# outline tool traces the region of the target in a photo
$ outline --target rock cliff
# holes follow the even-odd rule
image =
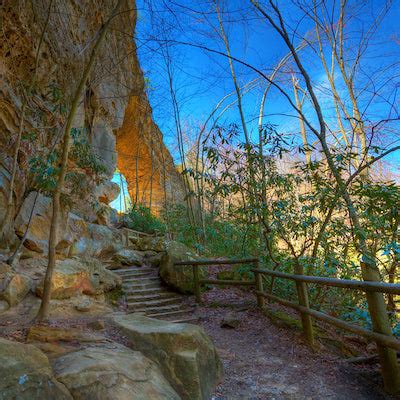
[[[16,215],[31,191],[38,190],[49,195],[55,182],[59,139],[71,99],[82,71],[87,62],[96,34],[113,8],[115,1],[105,0],[9,0],[1,7],[0,74],[0,209],[4,209],[8,191],[13,154],[19,129],[23,124],[21,148],[18,155],[17,183],[14,189],[14,215]],[[135,2],[127,0],[122,12],[116,17],[98,56],[82,97],[72,133],[72,145],[64,201],[69,210],[90,222],[107,223],[109,211],[107,202],[111,200],[105,193],[110,193],[110,180],[117,165],[126,177],[132,198],[151,203],[156,207],[164,204],[165,195],[170,200],[180,198],[181,182],[170,155],[163,143],[161,133],[152,120],[151,109],[145,94],[143,76],[138,62],[133,35],[136,19]]]
[[[167,203],[183,201],[183,183],[179,174],[175,168],[171,155],[163,143],[163,137],[157,125],[153,122],[151,109],[145,94],[142,92],[135,96],[131,96],[126,110],[123,123],[117,134],[117,139],[118,167],[127,180],[129,193],[133,202],[142,203],[157,211]]]

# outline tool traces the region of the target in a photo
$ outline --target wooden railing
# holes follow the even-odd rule
[[[125,242],[126,246],[129,246],[131,238],[136,239],[144,237],[151,237],[162,236],[162,234],[157,232],[152,234],[151,234],[144,232],[137,231],[129,228],[124,227],[123,229],[122,227],[123,234],[124,232]]]
[[[314,346],[314,332],[311,318],[325,322],[339,328],[353,333],[374,341],[381,346],[397,350],[400,350],[400,340],[396,339],[393,335],[386,334],[381,332],[371,331],[329,315],[320,311],[310,308],[309,303],[307,285],[309,283],[320,285],[357,290],[361,290],[365,292],[376,292],[400,295],[400,284],[392,284],[381,282],[373,282],[341,279],[313,276],[291,274],[259,268],[259,260],[255,258],[250,259],[232,260],[207,260],[185,261],[176,263],[175,265],[191,265],[193,269],[194,291],[197,303],[201,302],[201,284],[226,285],[254,286],[257,299],[257,304],[261,309],[265,308],[265,299],[276,302],[282,305],[298,311],[301,317],[303,331],[310,346]],[[206,265],[219,265],[250,264],[254,264],[254,268],[250,270],[254,273],[255,279],[251,281],[208,279],[200,279],[199,267]],[[271,293],[266,293],[263,288],[263,276],[270,276],[276,278],[291,280],[295,282],[297,287],[298,303],[293,302],[279,297]],[[386,384],[393,377],[384,376],[384,380]],[[385,357],[380,358],[381,366],[385,361]],[[387,368],[382,368],[382,370],[387,370]]]
[[[199,266],[220,265],[226,265],[249,264],[253,264],[256,269],[260,268],[259,267],[259,258],[248,258],[246,259],[235,260],[227,259],[205,260],[197,260],[177,262],[173,265],[185,265],[192,266],[193,274],[193,284],[195,297],[197,303],[201,303],[201,285],[205,284],[222,285],[247,286],[254,286],[256,281],[231,280],[209,279],[200,279]],[[263,301],[262,297],[260,296],[259,297]]]

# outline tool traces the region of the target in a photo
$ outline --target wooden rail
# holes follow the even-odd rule
[[[174,265],[232,265],[239,264],[254,263],[258,263],[258,258],[247,258],[245,259],[218,259],[212,260],[208,259],[198,260],[192,260],[176,262]]]
[[[197,303],[201,302],[201,284],[248,286],[254,286],[257,299],[257,304],[261,309],[265,308],[265,299],[274,301],[284,306],[294,309],[300,313],[304,333],[309,344],[314,346],[314,335],[311,317],[324,322],[374,341],[382,348],[387,348],[400,350],[400,341],[390,334],[368,330],[313,309],[309,305],[307,284],[310,283],[320,285],[363,291],[367,293],[376,292],[400,295],[400,284],[392,284],[381,282],[362,281],[313,276],[309,276],[300,274],[291,274],[259,268],[259,260],[255,258],[237,260],[222,259],[210,260],[197,260],[177,262],[175,265],[191,265],[193,269],[194,291]],[[255,265],[251,270],[255,275],[254,281],[227,280],[213,279],[200,279],[199,266],[216,265],[222,265],[245,264],[246,262]],[[299,304],[281,298],[270,293],[265,293],[263,289],[263,277],[265,275],[294,281],[296,284]],[[383,372],[388,370],[384,356],[379,358],[382,366],[382,372],[385,384],[387,388],[396,386],[396,382],[390,382],[394,379],[392,375]]]
[[[340,279],[324,277],[317,277],[298,274],[291,274],[263,269],[253,269],[252,271],[257,275],[261,276],[266,275],[274,277],[292,280],[298,285],[300,284],[304,285],[303,298],[299,298],[299,304],[294,303],[269,293],[265,293],[261,290],[256,290],[257,297],[261,296],[298,311],[302,318],[302,322],[303,330],[307,339],[312,346],[313,342],[313,328],[311,323],[306,325],[304,321],[306,321],[305,317],[317,319],[347,331],[360,335],[376,342],[378,346],[382,373],[385,386],[385,389],[392,393],[400,389],[399,386],[400,378],[394,371],[392,367],[392,361],[386,357],[390,349],[399,350],[400,350],[400,341],[389,332],[370,331],[341,320],[316,310],[310,308],[308,304],[308,298],[307,283],[365,291],[369,296],[374,292],[400,294],[400,284],[390,284],[382,282],[372,282]],[[394,358],[394,363],[396,363],[396,354],[391,350]]]
[[[137,238],[146,237],[151,237],[164,236],[160,234],[156,232],[156,233],[151,234],[144,232],[137,231],[129,228],[124,227],[122,229],[125,236],[126,247],[127,246],[129,246],[130,242],[130,238],[139,239]]]
[[[195,297],[197,303],[201,303],[201,285],[208,284],[219,285],[248,286],[252,286],[256,285],[256,281],[227,280],[215,279],[200,279],[199,266],[222,265],[230,265],[247,264],[251,264],[258,269],[259,265],[259,258],[246,258],[244,259],[214,259],[192,260],[182,261],[174,263],[174,265],[181,266],[192,266],[193,276],[193,284]],[[258,304],[264,303],[264,299],[262,296],[258,296]]]
[[[376,282],[352,280],[323,277],[318,277],[312,276],[291,274],[275,271],[264,269],[257,269],[259,270],[252,269],[252,272],[287,279],[289,279],[300,282],[312,283],[343,288],[356,289],[367,291],[380,292],[400,295],[400,284],[393,284],[381,282]]]

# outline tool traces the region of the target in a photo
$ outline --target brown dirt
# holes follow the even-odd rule
[[[214,395],[213,400],[262,400],[266,399],[283,400],[317,400],[328,399],[347,400],[376,399],[393,400],[399,397],[385,396],[378,365],[361,366],[347,363],[344,356],[333,352],[321,342],[317,351],[312,351],[304,342],[300,330],[279,326],[256,308],[255,299],[252,293],[230,288],[231,289],[213,289],[202,295],[205,304],[196,308],[195,314],[199,319],[199,323],[212,338],[218,350],[223,366],[223,378]],[[19,341],[24,342],[33,317],[32,304],[25,301],[14,309],[13,315],[3,314],[0,320],[0,336]],[[93,321],[105,320],[104,336],[108,339],[129,346],[133,345],[108,322],[108,313],[101,315],[86,315],[79,318],[70,316],[52,320],[51,326],[80,328],[84,331],[93,331],[88,324]],[[366,343],[362,341],[356,342],[324,325],[327,331],[326,335],[333,341],[341,339],[346,342],[361,355],[368,354]],[[234,329],[222,328],[221,323],[226,317],[239,319],[239,325]],[[271,309],[288,311],[277,306],[267,305]],[[369,352],[374,352],[374,346],[368,345]],[[193,298],[188,298],[187,303],[193,303]],[[296,312],[290,315],[297,318]]]
[[[304,343],[301,333],[295,330],[277,326],[256,308],[253,294],[235,289],[215,289],[203,294],[204,306],[198,307],[196,313],[200,319],[199,323],[211,337],[217,346],[224,369],[223,378],[215,393],[214,400],[259,399],[296,399],[318,400],[323,399],[347,400],[376,399],[396,399],[384,394],[378,366],[361,366],[347,363],[344,357],[333,353],[322,344],[319,344],[319,350],[313,351]],[[221,322],[226,316],[240,319],[239,327],[233,329],[221,328]],[[342,339],[337,332],[329,331],[328,335]],[[365,345],[359,344],[359,350],[365,352]]]

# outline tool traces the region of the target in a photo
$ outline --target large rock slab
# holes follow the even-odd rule
[[[31,279],[27,276],[23,274],[7,274],[3,282],[5,287],[0,293],[0,298],[8,302],[9,306],[14,306],[21,302],[29,292],[31,289],[32,283]]]
[[[117,275],[106,269],[103,264],[96,260],[87,260],[67,259],[65,260],[57,261],[55,269],[53,273],[51,297],[54,299],[64,299],[83,294],[94,295],[103,293],[121,285],[121,278]],[[36,287],[36,292],[41,298],[43,291],[43,282]]]
[[[73,256],[77,255],[94,256],[100,256],[104,254],[112,254],[123,247],[123,237],[121,232],[114,228],[94,223],[89,223],[79,216],[70,212],[62,211],[59,226],[57,237],[59,238],[56,249],[57,253]],[[24,234],[28,225],[33,206],[34,208],[32,219],[24,245],[28,249],[38,253],[48,254],[48,243],[52,212],[52,200],[49,198],[40,194],[36,197],[36,192],[32,192],[25,200],[17,217],[14,226],[16,234],[21,238]]]
[[[68,228],[74,238],[73,243],[69,249],[69,256],[86,256],[99,257],[112,255],[116,252],[123,248],[123,237],[122,232],[104,225],[100,225],[91,223],[87,223],[81,218],[76,215],[70,213]]]
[[[27,236],[25,241],[24,246],[33,251],[46,254],[48,251],[48,243],[50,228],[52,213],[52,199],[36,192],[31,192],[24,201],[14,224],[16,234],[21,238],[24,234],[27,228],[32,212],[32,218]],[[68,220],[68,214],[61,211],[58,227],[58,236],[57,251],[60,252],[72,244],[73,239],[67,230]]]
[[[193,277],[193,273],[192,269],[189,265],[177,266],[173,264],[179,261],[195,260],[198,259],[198,255],[183,244],[175,241],[170,241],[165,244],[165,252],[162,257],[160,263],[160,270],[159,270],[161,279],[169,286],[182,293],[194,293]],[[206,278],[206,270],[200,267],[199,271],[201,279]]]
[[[25,400],[39,400],[52,399],[63,400],[65,399],[72,400],[72,397],[66,388],[53,377],[53,373],[48,359],[40,350],[33,346],[7,340],[0,338],[0,400],[8,400],[12,399]]]
[[[120,193],[120,187],[117,183],[109,181],[104,183],[97,187],[96,194],[98,198],[98,199],[101,203],[108,204],[117,199]]]
[[[31,279],[27,276],[19,273],[15,273],[10,266],[6,263],[0,262],[0,300],[3,300],[7,302],[9,306],[14,306],[24,299],[25,297],[31,289],[32,283]]]
[[[138,251],[130,249],[122,249],[113,255],[113,261],[115,264],[126,265],[136,265],[141,266],[144,262],[144,258],[142,253]]]
[[[165,251],[165,241],[164,237],[160,236],[143,236],[135,239],[133,239],[134,244],[134,248],[141,251],[151,251],[160,252]]]
[[[42,326],[34,326],[30,327],[28,333],[27,338],[27,342],[31,343],[38,342],[46,342],[50,343],[55,342],[74,342],[83,343],[100,342],[105,341],[104,336],[100,335],[87,331],[77,328],[73,328],[53,327],[44,325]]]
[[[71,392],[74,400],[99,400],[103,399],[124,400],[179,400],[180,398],[163,376],[155,363],[148,359],[139,352],[131,350],[120,345],[113,344],[109,347],[91,347],[61,356],[53,362],[56,378],[65,385]]]
[[[125,336],[134,344],[135,348],[151,359],[158,363],[164,375],[183,399],[194,400],[199,399],[203,400],[210,399],[215,387],[220,379],[221,371],[221,364],[214,344],[201,327],[195,325],[174,323],[158,320],[135,314],[114,316],[114,321]]]

